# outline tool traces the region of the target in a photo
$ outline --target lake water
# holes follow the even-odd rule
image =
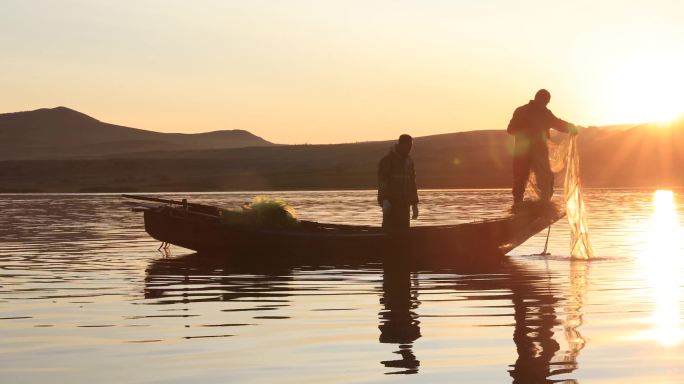
[[[678,191],[588,190],[585,194],[596,260],[570,261],[567,223],[559,222],[551,229],[548,257],[532,256],[542,250],[546,233],[539,234],[511,253],[508,263],[486,270],[393,271],[379,265],[314,267],[233,269],[219,260],[208,260],[176,246],[165,256],[157,251],[158,243],[145,234],[141,214],[132,212],[118,195],[0,195],[0,383],[89,382],[255,382],[260,383],[341,382],[383,382],[399,379],[420,382],[510,383],[565,382],[615,383],[680,382],[684,379],[684,327],[682,323],[684,238],[679,217],[684,211],[684,198]],[[502,215],[511,200],[507,190],[480,191],[421,191],[421,217],[414,225],[463,222]],[[339,223],[377,224],[381,219],[373,191],[274,193],[296,207],[300,218]],[[163,194],[230,207],[250,200],[257,193]]]

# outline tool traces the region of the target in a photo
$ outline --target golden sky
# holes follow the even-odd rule
[[[242,0],[238,1],[114,0],[67,0],[55,1],[3,0],[0,4],[0,113],[64,105],[107,122],[164,132],[198,132],[225,129],[245,129],[276,143],[325,143],[391,139],[405,132],[416,136],[476,129],[504,129],[514,108],[528,101],[538,88],[548,88],[553,95],[550,107],[558,116],[581,125],[591,125],[666,120],[684,112],[684,0],[569,1],[448,0]]]

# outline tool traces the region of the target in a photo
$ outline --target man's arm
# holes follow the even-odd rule
[[[410,182],[409,189],[410,187],[409,194],[409,202],[412,207],[412,218],[417,219],[419,214],[418,207],[418,203],[419,201],[417,191],[416,178],[416,174],[414,164],[411,159],[410,170],[410,179],[409,184]]]
[[[388,199],[388,192],[390,173],[390,169],[389,160],[387,155],[380,160],[378,167],[378,197],[377,195],[378,204],[382,207],[384,200]]]
[[[417,205],[419,201],[418,198],[416,180],[416,174],[413,162],[411,162],[410,170],[409,171],[410,173],[409,178],[410,176],[409,185],[409,203],[412,205]]]
[[[549,109],[548,114],[548,125],[552,128],[565,133],[574,134],[578,133],[578,128],[573,124],[559,118],[557,118]]]

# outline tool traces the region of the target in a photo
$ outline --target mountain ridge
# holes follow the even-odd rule
[[[52,159],[86,157],[97,155],[91,148],[98,147],[101,155],[114,154],[123,154],[133,151],[162,150],[180,150],[226,148],[275,145],[245,130],[222,130],[192,134],[180,133],[164,133],[129,127],[103,122],[86,114],[66,107],[61,106],[53,108],[42,108],[30,111],[13,112],[0,114],[0,160]]]

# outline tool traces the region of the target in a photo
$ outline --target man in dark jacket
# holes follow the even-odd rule
[[[541,89],[536,94],[534,100],[516,109],[507,129],[508,133],[515,136],[515,142],[513,156],[513,189],[514,205],[523,201],[524,193],[530,172],[534,171],[541,193],[540,199],[549,201],[552,196],[554,183],[553,176],[549,163],[547,141],[550,135],[549,130],[553,128],[559,131],[571,134],[577,134],[579,128],[574,125],[556,117],[547,107],[551,97],[550,93],[546,89]]]
[[[392,147],[389,153],[381,159],[378,169],[378,203],[383,209],[383,228],[387,230],[405,229],[410,227],[410,216],[409,207],[412,207],[413,219],[418,218],[418,199],[414,164],[410,156],[412,145],[412,136],[404,134],[399,137],[398,143]]]

